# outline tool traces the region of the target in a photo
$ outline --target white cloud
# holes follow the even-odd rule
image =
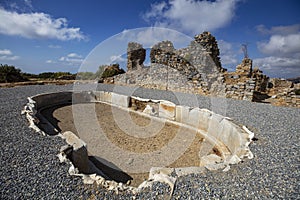
[[[295,58],[279,57],[275,57],[271,56],[269,57],[254,59],[254,65],[257,65],[263,67],[261,68],[269,69],[281,67],[298,68],[300,73],[300,58]]]
[[[259,58],[253,60],[253,66],[257,66],[269,75],[276,77],[280,76],[281,77],[295,77],[300,75],[300,58],[298,58],[276,57],[271,56],[269,57]]]
[[[75,53],[71,53],[67,55],[67,57],[72,58],[82,58],[82,56]]]
[[[7,35],[16,35],[32,39],[38,39],[42,38],[62,40],[64,41],[69,40],[75,40],[73,39],[82,40],[86,38],[82,33],[79,28],[68,27],[67,18],[61,18],[53,19],[50,15],[43,13],[19,13],[6,10],[0,7],[0,33]]]
[[[49,48],[58,49],[62,47],[59,45],[48,45]]]
[[[164,15],[163,10],[167,8],[167,3],[165,2],[161,2],[159,3],[155,3],[151,5],[151,9],[150,11],[145,13],[144,16],[143,16],[146,21],[149,21],[149,19],[155,17],[162,16]]]
[[[13,61],[19,59],[19,56],[13,55],[13,54],[10,50],[6,49],[2,49],[2,51],[0,48],[0,60],[3,61]]]
[[[167,27],[186,32],[196,34],[205,31],[212,31],[223,27],[230,23],[234,16],[235,9],[237,4],[238,0],[229,0],[225,1],[221,0],[217,0],[213,2],[208,1],[186,0],[169,0],[168,3],[164,2],[153,4],[150,11],[145,13],[144,16],[145,20],[149,22],[154,22],[153,26]]]
[[[143,45],[144,48],[152,47],[155,44],[162,41],[167,40],[171,41],[173,44],[175,48],[180,48],[185,47],[194,39],[189,36],[174,30],[166,28],[156,27],[149,27],[147,28],[142,28],[130,30],[125,30],[117,36],[118,40],[126,43],[126,47],[128,43],[129,42],[133,42],[131,41],[137,42]]]
[[[46,63],[50,64],[57,63],[55,61],[51,60],[47,60]]]
[[[33,9],[32,2],[31,0],[24,0],[25,5],[29,8],[32,9]]]
[[[233,49],[232,44],[223,40],[219,40],[218,43],[218,44],[220,51],[220,56],[222,65],[231,65],[236,66],[238,64],[237,53],[239,52],[235,52]]]
[[[286,35],[295,33],[300,31],[300,24],[293,24],[295,25],[281,26],[276,26],[272,27],[269,29],[264,26],[265,25],[260,25],[256,26],[257,31],[263,34],[275,34]]]
[[[127,62],[127,59],[122,57],[122,55],[114,55],[110,57],[111,64],[112,63],[118,63]]]
[[[80,65],[83,61],[83,60],[82,56],[75,53],[71,53],[66,56],[63,56],[59,58],[59,61],[65,64],[70,65]]]
[[[286,55],[292,55],[296,53],[300,53],[300,31],[299,33],[286,35],[272,35],[269,40],[268,42],[259,42],[258,45],[258,49],[263,53],[269,55],[275,55],[279,56]]]
[[[269,39],[266,41],[261,41],[257,43],[257,47],[259,51],[263,53],[266,57],[262,58],[254,59],[254,63],[266,71],[269,71],[269,73],[277,73],[279,76],[282,75],[291,77],[300,75],[300,24],[293,24],[295,25],[283,26],[277,26],[269,28],[269,29],[262,25],[257,26],[257,31],[263,34],[269,35]]]
[[[13,0],[9,0],[9,2],[8,0],[6,4],[4,1],[4,6],[6,6],[6,8],[17,11],[24,12],[30,12],[34,9],[32,5],[32,1],[30,0],[19,0],[16,2],[11,1]]]
[[[19,59],[19,56],[7,56],[5,55],[1,56],[0,54],[0,60],[5,61],[13,61]]]
[[[7,49],[2,49],[4,50],[0,50],[0,55],[12,55],[12,52],[11,51]]]

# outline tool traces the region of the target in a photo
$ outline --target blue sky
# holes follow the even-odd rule
[[[286,78],[300,76],[300,0],[226,0],[208,1],[186,0],[130,0],[126,1],[106,0],[62,0],[58,1],[48,0],[0,0],[0,63],[13,65],[26,72],[37,73],[48,71],[65,71],[76,72],[82,68],[82,63],[89,57],[100,58],[94,64],[96,69],[98,65],[116,62],[125,63],[126,51],[126,43],[122,42],[118,43],[120,37],[127,37],[126,41],[134,40],[139,35],[145,47],[151,47],[156,41],[147,29],[141,27],[158,27],[171,29],[181,33],[175,34],[157,29],[155,34],[164,39],[168,39],[175,43],[175,47],[181,47],[177,43],[183,34],[191,38],[185,40],[190,41],[193,36],[204,31],[210,31],[218,41],[223,67],[234,70],[236,65],[240,63],[243,57],[241,49],[241,44],[247,43],[249,56],[255,64],[269,76]],[[101,55],[107,55],[107,60],[102,60]],[[133,31],[135,37],[131,37]]]

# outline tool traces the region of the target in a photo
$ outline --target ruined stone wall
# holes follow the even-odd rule
[[[283,106],[300,107],[300,83],[296,84],[293,83],[284,79],[274,78],[272,78],[269,82],[267,93],[271,96],[271,100],[275,106],[276,105]]]
[[[240,82],[231,84],[226,84],[226,97],[240,100],[245,100],[252,101],[253,99],[255,89],[256,81],[253,79],[249,79],[244,82]]]
[[[257,67],[256,66],[253,70],[251,77],[256,81],[255,91],[262,92],[266,92],[268,85],[269,79],[270,78],[263,74],[263,72]]]
[[[218,46],[217,41],[213,35],[212,36],[210,32],[206,32],[206,31],[202,33],[198,35],[197,35],[194,37],[196,42],[200,44],[209,54],[218,68],[221,70],[223,69],[221,65],[220,59],[219,55],[220,55]]]
[[[128,71],[133,70],[141,69],[143,67],[143,63],[145,60],[146,55],[146,51],[142,46],[141,44],[133,42],[129,42],[131,43],[128,43],[127,54],[127,67]]]
[[[247,100],[252,101],[255,99],[254,95],[255,93],[259,93],[266,92],[268,84],[269,78],[260,70],[257,67],[253,69],[252,66],[252,60],[248,58],[244,58],[241,64],[238,65],[235,72],[225,72],[226,93],[226,97],[242,100]]]
[[[287,82],[281,82],[277,80],[269,83],[269,79],[262,71],[257,68],[252,69],[252,60],[248,58],[244,58],[241,63],[236,68],[236,72],[228,72],[222,68],[220,61],[218,45],[214,37],[208,31],[195,36],[195,40],[191,41],[187,48],[175,49],[171,41],[162,41],[153,46],[150,53],[151,67],[144,67],[143,62],[145,59],[145,51],[139,43],[128,43],[128,72],[114,77],[110,82],[121,85],[125,85],[140,86],[155,89],[167,90],[216,96],[251,101],[263,101],[270,96],[273,96],[276,101],[270,103],[277,105],[278,101],[282,105],[295,106],[299,107],[299,96],[295,92],[295,88],[290,87]],[[273,84],[272,89],[267,87]],[[275,92],[278,96],[274,96]]]
[[[169,66],[177,70],[182,74],[188,77],[189,80],[197,80],[201,77],[196,69],[189,61],[185,56],[179,54],[175,49],[171,41],[162,41],[153,46],[151,50],[150,55],[151,63],[161,64],[164,65]]]
[[[220,96],[225,96],[225,90],[223,73],[221,72],[225,70],[218,65],[216,65],[215,60],[220,60],[217,56],[214,60],[212,57],[212,53],[208,51],[196,40],[192,41],[188,47],[176,50],[173,45],[170,41],[164,41],[157,44],[152,47],[150,55],[152,65],[153,64],[159,64],[168,66],[173,68],[179,71],[183,75],[187,77],[187,80],[185,84],[190,84],[199,85],[201,91],[205,91],[204,94],[212,94]],[[218,48],[216,42],[214,44],[206,45],[206,49],[213,46],[215,48],[209,48],[212,49]],[[214,50],[214,55],[217,54]],[[199,41],[199,37],[194,37],[197,38]]]
[[[161,64],[153,63],[152,62],[151,67],[146,67],[142,69],[134,71],[128,72],[125,74],[118,75],[114,77],[114,83],[120,85],[126,85],[139,86],[147,88],[165,90],[169,90],[188,93],[190,92],[200,94],[209,94],[202,89],[201,85],[198,81],[194,81],[190,80],[185,76],[183,76],[181,72],[169,66]]]
[[[226,95],[226,97],[235,99],[252,101],[254,97],[254,93],[256,85],[256,78],[252,78],[252,60],[248,58],[244,58],[241,64],[238,65],[235,72],[225,72]]]

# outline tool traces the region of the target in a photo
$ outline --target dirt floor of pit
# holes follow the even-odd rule
[[[127,111],[120,109],[116,109],[115,107],[101,103],[94,104],[65,105],[46,109],[41,112],[60,132],[71,131],[78,135],[76,127],[75,127],[72,109],[77,109],[76,106],[80,105],[84,115],[84,109],[92,106],[96,112],[98,122],[106,136],[110,141],[119,147],[126,150],[137,153],[145,153],[155,151],[161,148],[174,138],[178,131],[179,127],[170,123],[164,123],[162,127],[156,134],[146,132],[150,130],[145,128],[146,134],[152,135],[150,137],[144,138],[137,137],[127,134],[130,130],[130,126],[126,131],[120,129],[119,124],[117,124],[115,120],[116,116],[126,116]],[[203,142],[203,138],[199,134],[195,134],[194,139],[186,150],[176,161],[166,167],[178,167],[199,166],[200,162],[199,153],[201,146]],[[147,127],[151,121],[149,117],[143,116],[130,111],[129,115],[134,123],[140,127],[143,132],[143,127]],[[133,186],[137,186],[145,180],[148,179],[148,173],[128,173],[128,175],[132,177],[131,184]],[[187,129],[183,131],[191,131]],[[87,143],[88,149],[89,147],[89,143]],[[156,123],[161,123],[158,120]]]

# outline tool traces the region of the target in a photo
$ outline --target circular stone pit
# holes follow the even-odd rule
[[[175,177],[192,173],[203,173],[207,169],[212,170],[219,169],[228,170],[230,164],[236,164],[246,157],[253,158],[252,154],[248,147],[254,135],[244,126],[237,125],[230,119],[205,109],[193,108],[174,104],[169,101],[144,99],[122,95],[111,92],[93,91],[89,92],[66,92],[43,94],[29,98],[29,102],[25,107],[24,112],[30,122],[30,126],[37,131],[51,135],[58,135],[65,139],[69,146],[62,148],[60,155],[61,160],[70,160],[73,164],[68,172],[75,174],[83,173],[84,181],[88,183],[96,182],[115,190],[129,189],[135,191],[137,186],[141,188],[150,185],[155,181],[167,182],[173,189]],[[146,166],[139,162],[140,157],[129,157],[124,160],[118,158],[118,151],[104,149],[107,145],[100,145],[104,138],[99,136],[98,131],[103,132],[106,139],[121,149],[141,155]],[[179,153],[172,156],[177,146],[181,146]],[[157,152],[149,157],[144,155],[152,152]],[[140,165],[142,170],[134,170]],[[177,142],[171,144],[175,137]],[[173,148],[163,148],[169,145]],[[167,158],[167,163],[163,161]],[[161,156],[156,157],[157,153]]]

